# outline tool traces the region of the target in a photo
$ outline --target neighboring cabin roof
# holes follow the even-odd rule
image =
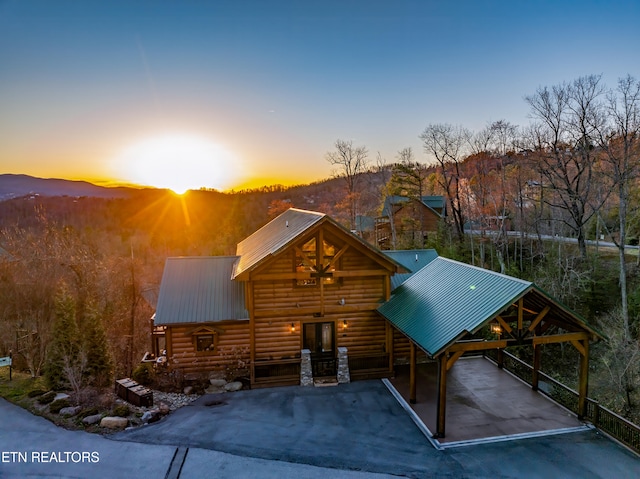
[[[433,260],[438,257],[438,255],[435,249],[416,249],[414,250],[394,250],[384,251],[384,253],[406,268],[409,273],[398,273],[391,277],[391,288],[393,292],[402,283]]]
[[[444,196],[421,196],[421,203],[430,210],[437,216],[442,216],[442,214],[439,210],[444,211],[445,205],[445,200]],[[391,195],[386,197],[382,212],[382,217],[387,217],[391,216],[392,206],[401,205],[410,201],[411,198],[399,195]]]
[[[215,322],[229,320],[249,319],[249,315],[245,307],[244,283],[231,281],[231,273],[238,257],[234,256],[216,256],[214,257],[173,257],[166,260],[154,323],[160,325]]]
[[[597,336],[602,336],[590,327],[578,316],[551,298],[532,283],[473,266],[439,257],[434,259],[398,287],[389,301],[378,308],[379,312],[401,331],[432,357],[437,356],[467,333],[474,333],[520,298],[527,295],[525,302],[541,310],[549,303],[553,308],[553,314],[561,320],[569,327],[581,328]]]

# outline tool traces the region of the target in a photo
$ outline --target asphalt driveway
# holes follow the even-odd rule
[[[435,450],[380,381],[362,381],[336,387],[314,388],[293,387],[244,391],[217,396],[204,396],[190,406],[183,407],[157,423],[106,437],[77,431],[67,431],[0,399],[0,478],[26,477],[99,478],[128,477],[153,478],[296,478],[322,479],[333,477],[353,479],[398,477],[477,478],[640,478],[640,458],[593,430],[583,432],[453,448],[442,451]],[[95,462],[51,461],[54,452],[93,452],[99,453],[99,460]],[[17,453],[25,453],[26,461],[21,461]],[[34,453],[47,453],[34,461]]]

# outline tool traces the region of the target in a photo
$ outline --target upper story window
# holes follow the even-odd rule
[[[310,277],[296,280],[297,286],[314,286],[318,284],[320,279],[325,285],[334,284],[337,280],[333,277],[333,273],[336,269],[334,262],[334,258],[337,252],[336,246],[326,240],[320,241],[318,237],[314,237],[303,244],[296,248],[295,264],[297,272],[306,272],[310,273]]]

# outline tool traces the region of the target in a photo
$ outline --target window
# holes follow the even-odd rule
[[[296,280],[297,286],[314,286],[318,284],[318,278],[321,278],[323,284],[334,284],[336,280],[333,276],[333,272],[337,269],[333,261],[336,254],[336,247],[326,240],[322,240],[321,244],[315,236],[309,240],[300,247],[296,248],[295,264],[296,272],[306,272],[310,273],[310,277]]]
[[[213,332],[202,332],[194,334],[196,352],[201,353],[213,353],[215,350],[217,335]]]

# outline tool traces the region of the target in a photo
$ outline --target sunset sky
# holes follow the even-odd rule
[[[0,173],[22,173],[42,177],[131,182],[177,189],[207,187],[226,189],[279,183],[290,184],[318,181],[332,175],[325,156],[337,139],[352,140],[356,146],[367,146],[372,162],[379,153],[390,162],[401,148],[412,146],[419,160],[428,161],[417,137],[429,123],[453,123],[478,131],[489,122],[504,119],[518,125],[528,124],[528,108],[523,98],[541,86],[549,86],[590,74],[601,74],[609,87],[627,73],[640,78],[640,1],[499,0],[437,1],[426,0],[220,1],[128,1],[0,0]]]

